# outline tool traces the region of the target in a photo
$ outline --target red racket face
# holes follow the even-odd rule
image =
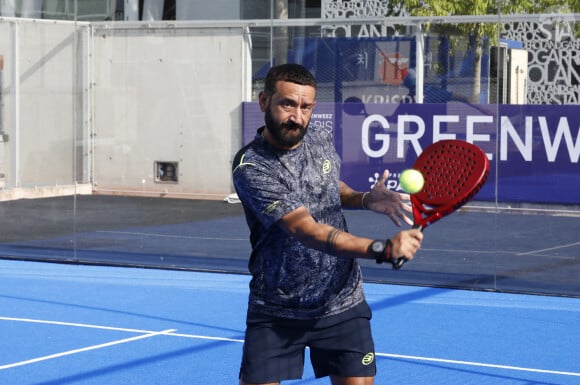
[[[480,148],[468,142],[457,140],[444,140],[435,143],[426,148],[417,159],[413,167],[422,173],[425,179],[424,188],[418,193],[412,195],[413,206],[416,206],[414,215],[416,223],[424,227],[428,223],[433,221],[456,210],[472,198],[481,188],[488,176],[490,166],[486,155]],[[422,217],[426,214],[427,218]]]

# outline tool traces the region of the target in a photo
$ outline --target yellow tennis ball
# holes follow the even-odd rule
[[[424,178],[420,171],[413,169],[405,169],[401,174],[399,180],[400,185],[402,189],[406,192],[410,194],[414,194],[420,192],[424,185]]]

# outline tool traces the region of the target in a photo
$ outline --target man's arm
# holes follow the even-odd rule
[[[373,240],[368,238],[356,236],[340,230],[328,225],[317,222],[312,216],[306,208],[303,206],[285,215],[278,223],[286,232],[308,247],[341,257],[374,259],[375,255],[368,249]],[[423,235],[420,230],[405,230],[398,233],[391,238],[393,256],[396,258],[404,256],[408,259],[412,259],[420,246]]]
[[[365,193],[357,191],[352,188],[342,181],[340,181],[340,194],[341,204],[343,208],[350,209],[365,209],[363,198],[365,198]]]

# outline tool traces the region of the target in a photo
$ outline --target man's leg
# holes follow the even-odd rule
[[[341,377],[330,375],[332,385],[373,385],[374,383],[374,377]]]

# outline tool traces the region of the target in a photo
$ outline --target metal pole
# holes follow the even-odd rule
[[[415,103],[423,103],[424,97],[424,34],[422,33],[421,26],[418,24],[416,32],[416,48],[415,52],[416,58],[416,70],[415,99]]]
[[[19,58],[20,54],[19,45],[19,26],[15,21],[12,25],[12,72],[12,79],[13,101],[12,105],[13,109],[11,141],[11,153],[12,165],[10,179],[12,187],[20,187],[20,151],[19,147],[20,143],[19,139],[20,137],[20,67]]]

